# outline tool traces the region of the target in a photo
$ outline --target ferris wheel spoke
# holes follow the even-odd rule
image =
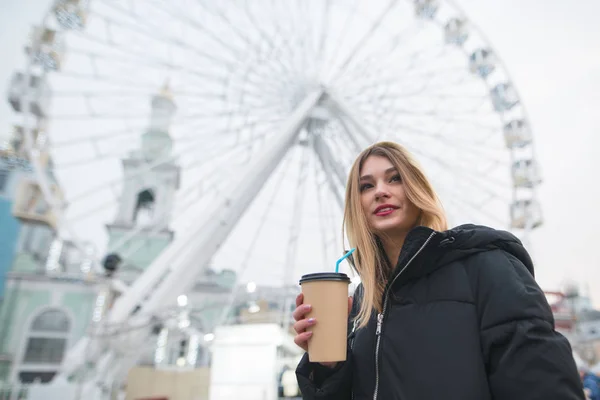
[[[413,52],[399,56],[393,54],[385,56],[385,61],[379,63],[366,69],[365,73],[361,75],[350,75],[343,85],[350,90],[358,84],[366,80],[363,84],[369,87],[378,86],[381,80],[398,78],[401,77],[403,81],[410,81],[410,78],[417,78],[421,75],[426,75],[439,70],[443,72],[458,66],[448,66],[447,64],[437,65],[433,61],[440,58],[448,51],[447,46],[440,44],[427,49],[418,49]],[[368,78],[375,78],[375,83],[371,82]],[[432,70],[434,64],[437,68]],[[423,70],[426,65],[427,69]],[[386,85],[385,81],[382,85]]]
[[[433,145],[444,145],[444,153],[449,148],[453,149],[464,158],[469,160],[467,163],[456,164],[460,165],[464,164],[464,168],[467,170],[473,169],[471,163],[475,160],[485,161],[487,167],[483,169],[490,168],[490,165],[498,165],[506,163],[507,159],[498,158],[498,154],[503,153],[503,149],[499,148],[495,149],[484,146],[478,146],[468,141],[464,141],[457,137],[447,138],[443,133],[445,126],[439,127],[433,131],[427,130],[401,123],[395,124],[389,121],[384,121],[380,119],[375,122],[380,127],[386,123],[393,128],[389,131],[398,132],[395,136],[400,136],[405,140],[410,139],[412,144],[420,141],[423,145],[413,146],[419,148],[427,148]],[[500,185],[508,185],[509,182],[496,180],[489,176],[485,180],[489,182],[494,182]],[[442,154],[438,155],[441,159]]]
[[[473,143],[455,138],[448,138],[439,132],[433,132],[417,128],[403,124],[399,124],[394,126],[398,132],[402,132],[402,135],[407,135],[415,139],[421,139],[426,138],[449,147],[457,149],[461,153],[466,156],[480,157],[488,163],[491,163],[495,165],[500,165],[506,162],[506,159],[498,158],[498,153],[505,149],[491,149],[486,146],[479,146]],[[490,152],[490,150],[497,150],[494,152]]]
[[[312,145],[318,159],[320,167],[323,171],[327,183],[335,199],[340,207],[343,207],[343,195],[340,189],[344,184],[344,173],[340,170],[340,166],[333,157],[331,150],[325,141],[324,138],[319,135],[315,135],[312,139]]]
[[[419,94],[426,90],[431,86],[432,78],[439,78],[445,74],[452,75],[462,71],[463,68],[457,67],[450,67],[432,71],[418,71],[420,73],[401,75],[403,80],[399,81],[398,75],[387,76],[379,75],[372,81],[366,81],[362,86],[347,85],[344,94],[349,97],[352,97],[361,94],[365,91],[383,88],[389,90],[398,86],[404,88],[410,84],[414,85],[414,80],[426,79],[424,82],[419,82],[419,89],[412,93]],[[466,77],[460,76],[455,78],[457,81],[444,81],[449,86],[462,82]],[[406,96],[407,92],[400,92],[400,93],[387,95],[390,96]],[[402,71],[398,71],[398,74],[402,74]]]
[[[488,93],[481,92],[477,93],[471,92],[457,92],[457,90],[465,90],[461,88],[462,78],[454,82],[448,82],[447,85],[440,85],[421,88],[417,92],[390,93],[391,87],[388,87],[385,92],[378,93],[374,91],[368,92],[364,92],[362,96],[371,96],[381,101],[387,100],[396,102],[401,101],[414,101],[421,100],[431,102],[430,100],[447,101],[453,104],[460,104],[455,101],[462,100],[474,100],[479,102],[474,104],[468,104],[470,107],[463,112],[470,113],[474,109],[481,107],[483,103],[488,103],[489,99]],[[452,109],[451,113],[460,113],[459,109]],[[451,88],[455,91],[448,91],[448,88]],[[364,97],[362,102],[365,103]]]
[[[296,253],[298,250],[298,241],[302,227],[302,222],[304,199],[306,191],[305,189],[308,172],[307,170],[308,160],[308,144],[301,147],[300,164],[298,170],[298,174],[296,182],[290,223],[289,228],[290,235],[288,241],[285,263],[286,267],[283,280],[283,286],[290,285],[293,276],[296,259]]]
[[[336,115],[335,122],[325,134],[325,140],[330,146],[335,157],[340,165],[345,165],[349,167],[358,154],[367,146],[372,143],[364,140],[360,140],[360,135],[352,126],[352,122],[347,120],[344,115]],[[343,180],[345,185],[346,175]]]
[[[324,203],[321,187],[325,186],[323,182],[317,189],[318,213],[318,219],[320,226],[319,232],[321,240],[322,252],[323,260],[322,258],[323,265],[326,265],[328,261],[329,249],[329,231],[327,225],[328,220],[326,219],[324,209]],[[314,168],[315,178],[315,182],[320,182],[318,171],[318,168]]]
[[[393,121],[400,118],[407,122],[414,121],[414,124],[425,124],[434,120],[439,123],[443,123],[452,126],[453,124],[457,125],[466,126],[478,130],[478,135],[470,138],[472,140],[477,144],[485,143],[489,137],[488,131],[498,133],[499,124],[492,125],[484,123],[475,119],[470,120],[467,118],[454,118],[450,116],[440,114],[438,111],[433,110],[429,111],[427,110],[411,113],[408,112],[404,109],[397,109],[392,107],[380,106],[383,109],[397,114],[393,117]],[[478,110],[476,109],[457,115],[463,115],[467,117]],[[485,136],[479,140],[480,134]],[[490,113],[489,117],[496,117]]]
[[[274,171],[259,199],[265,199],[250,212],[244,214],[242,224],[249,224],[252,230],[260,224],[271,223],[279,227],[291,225],[290,229],[300,230],[300,226],[294,226],[289,220],[295,218],[294,214],[289,212],[293,205],[289,203],[290,198],[296,195],[290,196],[290,190],[297,191],[294,179],[290,179],[290,175],[298,171],[295,167],[292,172],[288,166],[283,165]],[[249,245],[237,246],[244,256],[240,264],[245,264],[247,260],[268,259],[272,262],[276,260],[277,264],[291,268],[293,265],[286,265],[286,246],[270,246],[269,240],[265,240],[262,231],[266,234],[269,230],[260,228],[253,237],[252,241]],[[300,147],[294,146],[286,156],[290,161],[290,166],[298,167]],[[268,258],[264,255],[255,258],[261,248],[266,248],[272,256]],[[281,240],[287,242],[293,234],[291,231],[289,235],[282,235]],[[279,283],[284,277],[284,273],[275,277]],[[262,246],[258,246],[262,239]],[[290,231],[286,228],[284,232]]]
[[[209,33],[208,37],[218,42],[223,49],[228,49],[234,57],[232,60],[215,57],[216,55],[201,51],[199,47],[194,47],[177,37],[173,37],[157,34],[160,32],[164,32],[165,30],[163,25],[152,24],[142,16],[131,11],[128,11],[112,3],[105,2],[104,4],[108,5],[114,10],[134,19],[135,22],[126,22],[122,21],[116,22],[109,16],[97,12],[95,13],[104,19],[107,23],[116,24],[140,34],[145,35],[154,40],[171,46],[175,46],[210,61],[223,65],[227,68],[231,68],[236,64],[235,60],[239,57],[239,49],[232,48],[220,38],[203,28],[203,33]],[[179,15],[174,15],[171,10],[176,6],[170,3],[168,7],[160,9],[162,11],[185,22],[189,22],[189,17],[184,13],[179,13]],[[158,2],[147,0],[146,4],[152,5],[156,6]],[[140,26],[146,28],[141,30]],[[193,25],[197,28],[197,23]]]
[[[366,119],[374,123],[387,124],[392,128],[401,130],[406,129],[418,136],[443,141],[462,143],[463,139],[458,136],[450,136],[446,133],[456,120],[451,118],[447,118],[431,113],[422,114],[425,118],[415,118],[415,115],[404,115],[393,108],[388,108],[390,117],[379,116],[375,117],[370,116]],[[485,147],[474,141],[475,137],[469,137],[463,140],[478,148]],[[429,129],[422,126],[432,126],[431,117],[435,117],[437,132],[433,132]],[[498,126],[494,127],[489,126],[489,130],[498,129]],[[463,124],[465,121],[461,121]]]
[[[199,135],[195,131],[191,136],[180,138],[180,143],[188,142],[195,143],[192,147],[188,147],[181,153],[176,156],[180,156],[191,152],[202,145],[206,146],[204,141],[212,135],[217,134],[226,134],[232,131],[232,127],[220,130],[208,129],[206,135]],[[88,190],[82,194],[75,196],[75,200],[80,200],[86,197],[94,194],[94,191],[102,189],[106,185],[110,186],[118,184],[122,178],[118,178],[112,181],[102,183]],[[135,176],[141,175],[149,171],[156,166],[163,164],[161,163],[169,162],[175,159],[175,156],[165,156],[150,164],[145,168],[138,171]],[[89,159],[85,158],[78,161],[74,161],[57,165],[57,169],[75,168],[89,163]],[[128,149],[118,154],[104,154],[96,157],[95,160],[97,161],[105,159],[109,159],[115,156],[119,158],[128,154]],[[259,122],[245,124],[246,128],[259,125]],[[270,122],[266,122],[266,127],[269,127],[279,120],[274,120]],[[229,136],[223,136],[221,140],[229,139]]]
[[[242,140],[236,139],[233,145],[225,149],[219,149],[208,158],[196,159],[189,163],[182,163],[181,165],[190,171],[194,171],[198,168],[206,168],[210,164],[209,170],[200,170],[198,176],[207,178],[201,178],[189,185],[198,188],[198,187],[205,188],[210,186],[219,190],[218,184],[227,185],[226,171],[235,171],[247,164],[246,155],[247,146],[269,134],[267,131]],[[207,185],[203,185],[202,182],[207,182]],[[202,199],[202,194],[197,196]],[[214,180],[214,184],[210,182]],[[198,193],[205,193],[201,191]]]
[[[490,185],[490,176],[482,176],[475,173],[470,166],[465,166],[460,168],[455,164],[450,164],[447,162],[439,159],[439,157],[434,157],[426,153],[419,150],[417,146],[410,149],[417,154],[435,164],[438,164],[440,167],[452,172],[463,179],[464,181],[472,184],[483,192],[495,198],[503,199],[506,203],[510,203],[510,198],[506,195],[497,192],[498,186],[491,188]],[[505,182],[504,187],[509,186]]]
[[[323,20],[325,16],[318,13],[322,10],[320,5],[316,6],[316,3],[312,2],[304,2],[303,17],[297,20],[310,20],[314,18],[315,24],[310,29],[307,25],[303,26],[305,31],[303,35],[306,39],[306,49],[303,53],[306,60],[306,71],[308,75],[316,77],[317,71],[318,49],[319,45],[317,35],[318,37],[318,31],[319,21]]]
[[[331,197],[331,189],[325,189],[330,177],[325,170],[324,166],[315,160],[314,177],[316,184],[317,182],[316,192],[318,211],[317,219],[319,224],[320,242],[322,247],[323,265],[327,265],[333,258],[331,254],[332,249],[335,245],[335,239],[337,232],[333,225],[333,216],[332,209],[333,205],[331,201],[325,201]],[[337,189],[333,194],[337,193]],[[326,193],[322,194],[324,190]]]
[[[402,107],[396,105],[399,101],[387,104],[374,96],[367,101],[362,100],[356,102],[352,102],[356,107],[366,113],[382,110],[389,111],[396,118],[410,119],[420,121],[426,121],[432,118],[439,122],[458,123],[470,125],[479,128],[484,131],[493,130],[497,131],[498,127],[498,123],[491,125],[482,123],[475,118],[476,115],[480,120],[484,117],[496,117],[496,115],[492,110],[481,113],[481,107],[486,104],[486,98],[481,98],[479,104],[470,104],[471,108],[464,110],[449,110],[445,114],[440,108],[439,104],[432,103],[429,99],[426,103],[418,104],[415,103],[413,109],[408,108],[411,104],[404,101],[401,102]]]
[[[290,48],[290,43],[293,37],[286,37],[274,47],[263,52],[259,58],[253,60],[248,69],[249,75],[258,78],[264,84],[275,86],[285,84],[293,81],[297,72],[292,66],[281,62],[284,57],[286,48]]]
[[[283,173],[280,173],[275,186],[274,184],[274,193],[269,198],[267,205],[262,213],[262,218],[260,218],[253,235],[248,247],[244,249],[244,256],[241,261],[239,268],[236,275],[236,283],[231,291],[227,304],[223,310],[221,316],[217,322],[217,325],[224,323],[228,314],[235,303],[237,292],[235,289],[237,286],[237,282],[241,281],[250,265],[249,260],[253,259],[253,253],[257,246],[258,241],[262,236],[262,234],[275,200],[277,198],[276,194],[281,186],[282,182],[291,163],[291,157],[287,157],[282,169]]]
[[[341,87],[351,84],[356,81],[356,78],[381,72],[389,63],[389,59],[394,56],[399,45],[408,41],[407,36],[414,33],[418,26],[414,24],[409,27],[401,31],[389,39],[390,47],[386,47],[379,52],[366,54],[364,58],[360,59],[355,59],[350,68],[346,69],[340,76],[336,84]],[[411,58],[422,51],[420,51],[405,56],[405,58]]]
[[[325,55],[326,47],[326,41],[328,30],[328,28],[331,24],[331,0],[326,0],[321,2],[324,8],[322,15],[323,16],[321,20],[319,36],[317,40],[316,59],[319,60],[319,63],[315,65],[316,69],[316,72],[323,70],[323,64]]]
[[[463,218],[468,218],[469,222],[480,219],[474,215],[483,216],[487,221],[491,221],[495,224],[507,227],[507,221],[506,217],[509,213],[504,199],[491,196],[480,198],[473,198],[467,194],[472,193],[469,187],[462,186],[449,189],[448,185],[439,186],[439,182],[435,182],[438,188],[443,197],[445,202],[454,203],[454,210],[460,210]]]
[[[186,225],[193,223],[189,218],[188,211],[199,201],[203,199],[203,193],[197,189],[202,186],[205,190],[218,190],[218,186],[219,174],[215,172],[223,165],[213,165],[210,171],[197,179],[186,187],[179,190],[177,194],[177,205],[176,212],[173,210],[167,210],[155,218],[155,224],[148,233],[152,235],[163,229],[163,223],[169,221],[176,226],[183,222],[182,229],[186,229]],[[109,253],[118,251],[140,232],[148,227],[140,225],[118,242],[108,249]],[[131,248],[127,245],[125,253],[119,255],[127,262],[136,253],[142,248],[143,242],[136,247]],[[252,243],[248,251],[251,252],[254,246],[254,242],[258,239],[265,224],[266,218],[260,218],[255,234],[252,237]],[[284,161],[282,171],[278,179],[278,184],[275,185],[275,191],[279,187],[291,163],[289,159]],[[272,204],[276,197],[277,196],[270,196],[270,203],[266,208],[264,212],[264,217],[269,213]],[[245,261],[252,255],[246,254]],[[243,263],[240,271],[244,270]]]
[[[453,204],[455,209],[461,210],[464,217],[471,221],[475,220],[474,215],[480,215],[489,221],[491,221],[501,227],[506,228],[506,221],[500,218],[497,213],[487,212],[485,207],[480,204],[475,203],[465,198],[464,194],[453,191],[446,191],[444,196],[444,200]],[[459,201],[455,199],[461,199]]]
[[[57,114],[52,117],[63,121],[68,120],[74,121],[83,120],[102,120],[106,121],[110,120],[115,121],[124,121],[147,120],[148,115],[142,113],[134,115],[126,114],[122,109],[120,114],[112,113],[107,113],[89,112],[74,114]],[[179,117],[181,121],[192,119],[203,119],[227,116],[229,112],[224,111],[218,114],[220,115],[208,114],[192,114]]]
[[[200,1],[199,3],[205,11],[216,17],[220,18],[234,35],[238,39],[245,45],[247,49],[253,50],[258,54],[261,50],[261,44],[266,43],[272,48],[274,48],[274,42],[267,36],[260,27],[258,30],[261,39],[265,42],[258,42],[258,43],[251,41],[249,35],[245,34],[241,31],[238,28],[225,13],[214,4],[213,3],[214,10],[210,9]],[[245,6],[246,16],[249,16],[247,5]],[[240,52],[236,52],[238,57],[241,55]],[[192,24],[197,25],[192,21],[188,21]]]
[[[335,82],[346,69],[355,57],[362,51],[363,51],[364,47],[369,41],[374,33],[385,18],[389,16],[391,10],[397,5],[398,1],[396,0],[390,0],[387,5],[381,13],[377,17],[372,23],[365,35],[361,37],[361,38],[355,45],[341,64],[341,65],[334,75],[332,81],[335,85]]]
[[[314,63],[314,54],[311,54],[311,44],[309,40],[311,36],[308,25],[304,25],[304,32],[299,37],[299,48],[301,50],[294,52],[300,56],[300,59],[297,64],[300,68],[301,74],[308,75],[313,68],[313,64],[310,62],[313,61]],[[302,32],[303,30],[299,28],[298,32]]]
[[[131,174],[124,177],[118,181],[109,182],[96,186],[90,190],[78,195],[69,201],[73,203],[84,198],[90,198],[97,195],[99,191],[109,189],[114,185],[118,185],[133,180],[138,179],[151,169],[164,163],[157,164],[153,162]],[[115,199],[107,199],[92,210],[86,209],[72,217],[68,218],[67,223],[71,224],[78,223],[92,216],[101,211],[107,210],[113,207]],[[245,148],[243,145],[237,144],[224,149],[220,149],[204,158],[194,161],[194,164],[199,164],[203,163],[214,162],[215,158],[227,156],[232,152],[241,151]],[[177,155],[180,156],[191,149],[186,149]],[[254,139],[250,139],[245,144],[251,143]],[[198,146],[194,146],[192,149],[196,150]],[[193,165],[188,165],[187,168],[192,168]],[[222,166],[222,164],[215,164]],[[201,182],[200,179],[197,183]]]
[[[184,72],[189,78],[202,79],[202,82],[223,82],[227,79],[227,75],[217,73],[211,74],[202,69],[198,69],[176,64],[174,61],[164,58],[148,55],[151,53],[144,51],[136,50],[123,44],[107,41],[100,37],[87,32],[79,33],[77,38],[84,43],[80,44],[86,47],[80,48],[73,46],[73,54],[80,54],[88,57],[97,64],[99,60],[104,60],[105,65],[109,59],[111,64],[120,63],[133,67],[137,67],[141,64],[147,67],[154,67],[166,71]],[[100,46],[93,51],[89,50],[90,44]],[[228,68],[224,68],[218,71],[228,71]]]
[[[242,40],[243,43],[256,51],[261,51],[260,46],[262,42],[257,44],[249,40],[247,36],[243,35],[239,30],[222,12],[218,11],[214,12],[208,9],[205,5],[200,2],[200,4],[204,10],[219,18],[226,23],[226,24],[237,38]],[[207,31],[205,27],[199,26],[196,21],[191,20],[182,13],[181,17],[192,27],[198,30]],[[240,60],[243,56],[239,49],[231,49],[232,52],[236,60]],[[278,71],[286,73],[287,68],[277,57],[278,64],[283,68]],[[266,51],[275,51],[274,43],[270,39],[266,41],[271,47]],[[264,33],[260,29],[261,37],[263,40],[265,37]],[[221,38],[216,37],[216,39],[222,41]],[[210,31],[211,37],[215,37]],[[275,69],[271,72],[277,72]],[[270,62],[267,66],[271,66]],[[172,7],[169,4],[169,9]]]
[[[495,188],[493,189],[488,187],[490,182],[490,178],[481,179],[482,177],[473,173],[472,169],[472,165],[467,165],[463,168],[459,168],[458,165],[450,165],[445,161],[443,159],[443,153],[436,156],[419,151],[419,146],[411,146],[412,151],[433,163],[441,166],[445,171],[451,171],[459,176],[461,176],[466,180],[476,185],[479,185],[480,189],[488,194],[496,197],[500,197]],[[365,128],[369,131],[380,132],[383,124],[382,119],[372,120],[373,116],[371,116],[363,121],[363,123],[374,126],[375,129],[369,128]]]
[[[506,186],[511,185],[507,182],[501,182],[490,176],[482,176],[473,171],[473,165],[464,165],[459,162],[452,164],[448,163],[443,155],[447,149],[442,148],[438,145],[440,153],[435,155],[422,151],[421,148],[427,148],[427,146],[419,146],[412,142],[409,148],[413,152],[434,165],[437,165],[445,171],[451,171],[455,176],[459,176],[465,181],[469,182],[488,194],[497,198],[503,198],[507,201],[510,201],[497,192],[498,185]],[[383,123],[381,120],[373,121],[366,119],[363,122],[374,127],[374,131],[381,131]],[[490,183],[496,183],[496,186],[490,187]]]
[[[76,71],[66,71],[61,75],[95,79],[101,79],[104,81],[114,83],[128,87],[148,87],[154,83],[155,86],[157,81],[149,76],[130,75],[128,74],[135,73],[134,69],[139,67],[141,61],[144,65],[146,74],[153,72],[157,74],[168,76],[165,71],[184,73],[185,77],[193,80],[197,80],[201,83],[225,81],[227,77],[226,75],[217,73],[209,73],[202,70],[177,66],[171,61],[158,58],[149,58],[144,54],[119,46],[112,46],[110,52],[118,51],[123,54],[119,55],[113,54],[104,54],[97,52],[93,52],[87,49],[80,49],[76,48],[72,49],[72,54],[87,57],[93,63],[91,72],[87,74]],[[114,69],[118,66],[122,68],[123,74],[138,79],[144,79],[150,81],[146,83],[140,83],[130,80],[119,81],[110,76],[98,74],[94,70],[101,59],[105,66]]]
[[[244,8],[245,14],[252,26],[260,35],[261,39],[268,43],[270,47],[267,51],[272,54],[278,51],[288,50],[287,54],[293,54],[293,49],[291,46],[292,35],[286,35],[284,41],[277,47],[271,36],[275,38],[279,36],[283,31],[284,29],[278,21],[273,21],[275,26],[275,32],[271,33],[267,32],[262,28],[261,24],[257,22],[249,6],[249,2],[244,2]],[[296,68],[292,62],[284,63],[285,57],[273,57],[280,69],[271,69],[272,72],[283,74],[288,77],[293,77]],[[271,9],[274,7],[272,3]]]
[[[294,43],[289,39],[286,48],[290,56],[289,61],[292,65],[292,67],[297,76],[302,76],[305,78],[316,78],[318,72],[317,67],[317,45],[315,35],[311,28],[314,28],[319,18],[314,14],[308,19],[302,17],[303,10],[298,10],[298,16],[292,19],[294,25],[290,25],[292,33],[287,37],[291,39],[293,37],[300,46],[292,47]],[[309,24],[302,24],[302,20],[312,20],[314,17],[315,25]],[[320,7],[316,7],[314,11],[320,11]],[[308,1],[304,4],[308,10]],[[283,13],[287,12],[284,5]],[[280,6],[285,3],[278,2]],[[300,56],[300,60],[296,59]]]
[[[140,91],[126,90],[119,90],[95,92],[91,90],[75,91],[74,90],[53,92],[53,96],[60,101],[66,98],[66,100],[71,100],[71,98],[82,98],[86,101],[90,99],[98,101],[106,102],[124,100],[128,100],[133,102],[140,98],[150,98],[156,93],[156,86],[151,90]],[[181,92],[176,90],[172,90],[173,96],[179,98],[188,98],[217,101],[222,101],[224,97],[223,93],[216,93],[206,92],[202,94],[191,92]],[[94,114],[92,111],[90,114]]]
[[[89,141],[94,142],[101,140],[109,139],[136,134],[140,135],[138,133],[148,125],[146,124],[135,127],[131,126],[126,128],[108,131],[100,135],[90,136],[84,136],[76,138],[65,140],[53,140],[51,141],[53,149],[60,149],[65,147],[78,146],[82,144],[88,143]]]
[[[375,77],[386,76],[391,77],[395,75],[403,77],[413,74],[431,71],[435,68],[448,68],[450,60],[446,60],[442,65],[435,62],[447,54],[448,50],[447,46],[437,43],[425,48],[419,48],[408,53],[389,53],[382,62],[377,63],[368,59],[364,63],[359,65],[368,77]],[[344,85],[351,86],[359,75],[355,74],[347,76],[347,80]]]
[[[340,115],[335,119],[339,124],[335,132],[331,137],[332,143],[334,138],[337,139],[334,154],[338,156],[341,164],[345,164],[349,168],[353,161],[363,149],[373,143],[361,141],[361,136],[359,131],[358,133],[352,122],[348,120],[346,116]]]
[[[230,88],[237,88],[245,96],[251,93],[254,98],[264,97],[270,95],[275,98],[280,98],[281,92],[285,90],[285,88],[291,86],[291,80],[288,79],[284,80],[276,80],[270,79],[265,75],[259,73],[256,65],[254,65],[245,70],[242,76],[235,80],[230,82]],[[251,76],[257,77],[259,81],[249,79]],[[251,92],[246,90],[251,88],[255,90]],[[244,100],[240,96],[240,101]],[[266,80],[261,81],[261,78]]]
[[[419,70],[422,68],[430,68],[437,65],[436,61],[448,54],[449,50],[448,46],[443,43],[437,41],[433,42],[429,41],[409,46],[398,46],[406,43],[406,38],[397,37],[392,40],[392,48],[386,50],[385,48],[378,54],[371,54],[362,59],[357,60],[356,67],[364,70],[368,66],[367,73],[373,76],[377,76],[386,71],[393,71],[397,69],[404,72]],[[416,25],[400,33],[403,36],[412,34],[413,39],[417,39],[421,32],[414,32],[414,28],[420,28]],[[347,72],[345,84],[351,84],[357,75],[350,70]],[[444,60],[446,64],[449,60]]]
[[[175,126],[176,130],[178,131],[184,128],[188,129],[193,132],[191,135],[185,136],[186,135],[174,137],[179,141],[193,141],[202,138],[209,139],[211,134],[218,133],[224,133],[226,134],[232,130],[236,131],[243,128],[251,128],[262,123],[280,120],[274,117],[265,120],[247,121],[242,125],[233,126],[229,125],[226,129],[215,130],[215,125],[205,123],[201,125],[197,124],[189,128],[187,128],[189,123],[197,121],[190,118],[178,121]],[[112,130],[89,136],[84,136],[78,135],[74,137],[60,141],[53,139],[52,144],[53,148],[58,149],[71,146],[78,145],[89,142],[94,143],[100,141],[119,137],[136,133],[138,134],[148,127],[147,120],[142,125],[130,126],[121,129]],[[198,132],[206,132],[199,135]]]
[[[334,194],[328,183],[328,173],[323,169],[323,165],[313,155],[313,162],[314,166],[313,171],[314,181],[317,183],[315,187],[316,191],[315,195],[316,205],[315,203],[316,212],[313,218],[315,223],[318,227],[318,246],[321,248],[322,266],[333,265],[333,262],[343,253],[343,246],[339,236],[342,228],[341,219],[343,211],[337,202],[330,200]]]
[[[75,85],[82,83],[85,83],[91,87],[92,82],[95,84],[102,83],[104,90],[108,87],[119,89],[145,89],[149,91],[153,90],[155,91],[157,86],[155,82],[151,83],[138,83],[134,82],[130,79],[118,79],[113,76],[109,75],[100,74],[96,72],[86,73],[71,71],[62,71],[58,80],[62,83],[68,83]]]
[[[392,98],[416,96],[435,89],[453,88],[454,89],[459,88],[462,83],[470,77],[463,74],[457,74],[461,68],[452,67],[435,71],[422,71],[416,74],[409,74],[403,75],[402,80],[398,81],[398,76],[378,76],[376,80],[370,81],[359,87],[354,86],[352,90],[345,90],[344,93],[346,97],[354,97],[359,96],[367,92],[381,91],[381,98]],[[414,81],[418,81],[417,86]],[[444,76],[448,73],[448,77]]]
[[[387,126],[388,132],[398,137],[403,137],[408,140],[412,138],[439,143],[456,148],[461,148],[465,155],[471,155],[475,156],[483,154],[488,155],[493,162],[506,162],[506,149],[501,145],[497,134],[493,136],[489,134],[485,135],[478,131],[472,129],[468,129],[465,125],[459,126],[453,125],[440,121],[434,125],[425,121],[405,121],[399,122],[393,121],[389,121]]]
[[[358,0],[354,0],[350,8],[350,12],[345,17],[343,25],[338,34],[332,42],[338,44],[334,46],[330,56],[326,58],[327,62],[322,63],[323,66],[330,66],[322,70],[322,74],[321,79],[324,80],[331,76],[335,65],[335,61],[341,49],[346,43],[346,38],[347,38],[349,29],[350,29],[355,16],[357,14]],[[326,51],[329,48],[325,47]],[[328,26],[332,26],[331,24]]]
[[[336,118],[340,125],[340,131],[345,139],[341,141],[345,146],[350,154],[355,155],[359,153],[368,143],[361,143],[358,138],[360,135],[352,129],[351,125],[352,123],[346,119],[345,115],[337,115]]]
[[[79,146],[86,143],[91,143],[93,146],[102,141],[106,141],[111,139],[120,138],[124,136],[129,136],[135,134],[139,135],[139,133],[144,131],[148,126],[147,121],[143,125],[129,126],[115,130],[104,131],[104,132],[87,136],[83,136],[79,135],[74,137],[67,138],[63,138],[63,140],[51,140],[52,147],[57,150],[75,146]],[[190,129],[195,132],[200,128],[205,127],[205,129],[210,129],[202,125],[194,125]],[[188,123],[195,121],[191,120],[188,120],[183,123],[178,125],[178,128],[186,127]],[[190,137],[180,137],[184,140],[197,137],[197,134]]]

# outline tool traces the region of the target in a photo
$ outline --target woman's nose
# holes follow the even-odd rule
[[[375,193],[376,200],[378,200],[384,198],[389,198],[389,193],[386,189],[382,187],[378,187]]]

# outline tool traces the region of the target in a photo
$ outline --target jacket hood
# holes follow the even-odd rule
[[[394,272],[392,276],[397,276],[405,266],[406,268],[395,281],[404,281],[420,277],[428,274],[450,263],[470,256],[474,254],[495,250],[502,250],[514,256],[522,262],[530,272],[534,276],[534,268],[532,260],[519,239],[511,233],[479,225],[465,224],[443,232],[437,232],[429,228],[420,226],[413,229],[408,234]]]

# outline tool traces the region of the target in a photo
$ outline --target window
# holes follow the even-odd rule
[[[47,310],[37,316],[31,324],[23,359],[22,371],[20,371],[20,376],[23,382],[32,378],[38,372],[29,371],[29,368],[39,368],[39,365],[54,366],[58,369],[64,357],[67,347],[68,338],[71,326],[70,320],[66,314],[59,310]]]
[[[137,197],[136,207],[134,211],[133,221],[139,225],[150,225],[152,222],[155,206],[155,197],[154,193],[151,189],[147,189],[140,192]]]
[[[63,357],[66,346],[66,338],[55,338],[31,337],[28,342],[24,359],[24,363],[49,364],[58,364],[62,362]]]
[[[19,378],[20,382],[25,383],[32,383],[36,382],[47,383],[51,381],[56,374],[56,372],[43,372],[23,372],[19,373]]]
[[[8,182],[9,175],[8,171],[4,170],[0,170],[0,193],[4,192]]]
[[[31,330],[34,332],[38,331],[65,332],[69,332],[69,321],[67,317],[64,312],[57,310],[50,310],[43,313],[36,318],[33,322]]]
[[[30,253],[36,261],[42,261],[46,259],[53,239],[53,233],[51,228],[41,225],[24,224],[21,229],[21,233],[19,236],[19,251]]]

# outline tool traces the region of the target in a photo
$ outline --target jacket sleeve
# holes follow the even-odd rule
[[[304,400],[322,399],[325,400],[351,400],[352,372],[352,356],[349,348],[348,353],[347,360],[338,364],[334,369],[328,368],[316,363],[310,363],[308,360],[308,354],[305,353],[296,370],[299,387]]]
[[[489,253],[477,268],[477,282],[475,286],[480,326],[481,344],[492,398],[496,400],[512,400],[516,399],[539,400],[555,399],[559,400],[584,399],[583,389],[574,360],[571,347],[566,338],[554,330],[554,319],[549,305],[543,292],[537,284],[532,274],[521,261],[508,252],[498,250]]]
[[[349,331],[347,357],[346,362],[341,362],[334,368],[328,368],[316,363],[310,363],[308,359],[308,353],[304,354],[296,370],[298,384],[304,400],[322,399],[323,400],[350,400],[352,396],[352,370],[353,366],[351,344],[354,336],[352,319],[357,315],[360,306],[360,301],[362,294],[362,285],[358,285],[353,298],[353,303],[348,322],[348,333]]]

